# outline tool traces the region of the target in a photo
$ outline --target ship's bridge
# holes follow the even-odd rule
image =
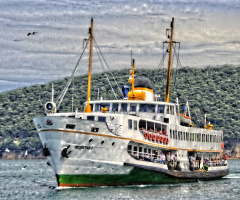
[[[147,101],[140,101],[130,100],[126,101],[122,100],[107,100],[103,101],[92,101],[90,102],[91,108],[93,113],[100,113],[122,114],[120,113],[127,114],[137,116],[143,118],[149,118],[149,119],[162,121],[166,123],[177,123],[176,106],[176,105],[172,103]]]

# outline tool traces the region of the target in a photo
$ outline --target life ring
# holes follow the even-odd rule
[[[152,134],[152,141],[156,141],[156,135],[154,134]]]
[[[145,130],[144,135],[145,139],[149,138],[148,137],[148,132],[146,131]]]
[[[159,144],[160,138],[158,134],[157,133],[156,138],[156,140]]]
[[[152,134],[150,132],[148,135],[148,138],[151,142],[152,138]]]
[[[167,137],[164,137],[163,142],[165,145],[166,143]]]
[[[163,143],[163,138],[164,140],[163,136],[160,136],[160,142]]]
[[[221,143],[221,148],[224,149],[224,143]]]
[[[167,137],[166,139],[166,144],[170,143],[169,142],[169,139]]]

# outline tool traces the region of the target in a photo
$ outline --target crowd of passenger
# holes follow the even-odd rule
[[[212,159],[207,158],[203,159],[203,164],[202,169],[208,171],[209,166],[210,167],[217,166],[227,166],[227,159],[228,159],[227,155],[224,155],[224,157],[214,158],[210,158]],[[191,154],[189,157],[189,169],[192,171],[196,170],[201,169],[201,160],[202,160],[200,156],[199,155],[198,153],[196,159]]]
[[[141,127],[140,130],[141,131],[144,133],[145,131],[153,133],[159,133],[157,134],[167,135],[164,129],[161,130],[156,128],[155,132],[152,128],[147,129],[143,127]]]
[[[157,163],[163,164],[167,164],[168,170],[175,170],[182,171],[182,169],[180,165],[180,161],[178,161],[176,153],[175,155],[171,152],[161,152],[159,155],[157,150],[154,150],[152,154],[144,152],[139,152],[141,153],[134,152],[132,156],[136,159],[138,160]],[[201,162],[202,160],[198,153],[195,159],[193,155],[189,155],[189,169],[192,171],[201,169],[207,171],[209,167],[216,166],[226,166],[227,164],[227,159],[228,159],[227,155],[224,155],[224,157],[216,158],[210,158],[212,159],[207,158],[203,159],[203,163],[201,166]]]
[[[180,166],[180,161],[177,161],[177,157],[176,153],[175,155],[171,152],[166,152],[168,153],[161,152],[159,155],[157,150],[156,150],[152,153],[154,154],[142,153],[137,154],[137,152],[134,152],[133,157],[138,160],[152,162],[156,163],[165,164],[167,165],[169,170],[176,170],[180,171],[182,170]]]

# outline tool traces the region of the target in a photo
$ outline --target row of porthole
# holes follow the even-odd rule
[[[90,144],[93,140],[92,137],[89,141]],[[115,146],[115,142],[114,143],[113,141],[112,146]],[[102,141],[101,144],[102,146],[104,143],[104,141]]]

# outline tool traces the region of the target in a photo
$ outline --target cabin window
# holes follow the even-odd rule
[[[128,119],[128,129],[132,129],[132,119]]]
[[[132,153],[132,145],[128,145],[128,153]]]
[[[190,133],[186,132],[186,140],[189,141],[189,134]]]
[[[146,121],[142,120],[139,121],[139,126],[140,130],[145,130],[146,128]]]
[[[144,148],[144,153],[147,153],[147,148]]]
[[[137,153],[137,146],[134,146],[134,153]]]
[[[206,135],[206,142],[209,142],[209,135]]]
[[[106,121],[106,117],[99,116],[98,119],[99,120],[97,121],[104,122]]]
[[[139,152],[142,152],[142,147],[139,147]]]
[[[87,116],[87,120],[89,120],[94,121],[94,116]]]
[[[164,105],[158,105],[157,112],[158,113],[164,113]]]
[[[205,142],[205,134],[202,134],[202,142]]]
[[[113,103],[112,106],[112,110],[113,112],[117,112],[118,110],[118,108],[119,104],[117,103]]]
[[[201,134],[197,133],[197,141],[201,141]]]
[[[151,155],[151,149],[148,149],[148,154]]]
[[[172,138],[172,130],[170,128],[170,138]]]
[[[139,111],[142,112],[151,112],[155,113],[155,106],[157,105],[149,104],[140,104],[140,106]]]
[[[134,121],[134,130],[137,130],[137,121]]]
[[[121,106],[121,111],[123,112],[127,112],[127,103],[122,103]]]
[[[185,137],[185,132],[183,132],[183,140],[187,139]]]
[[[177,139],[177,130],[175,130],[175,139]]]
[[[178,138],[180,141],[181,136],[180,138],[180,131],[178,131]]]
[[[213,142],[216,143],[217,142],[216,139],[216,135],[214,135],[213,138]]]
[[[213,135],[210,135],[210,142],[213,142]]]
[[[95,107],[95,111],[98,112],[102,112],[101,108],[102,109],[103,108],[107,108],[109,112],[110,106],[110,104],[108,103],[102,103],[100,104],[96,104]]]

